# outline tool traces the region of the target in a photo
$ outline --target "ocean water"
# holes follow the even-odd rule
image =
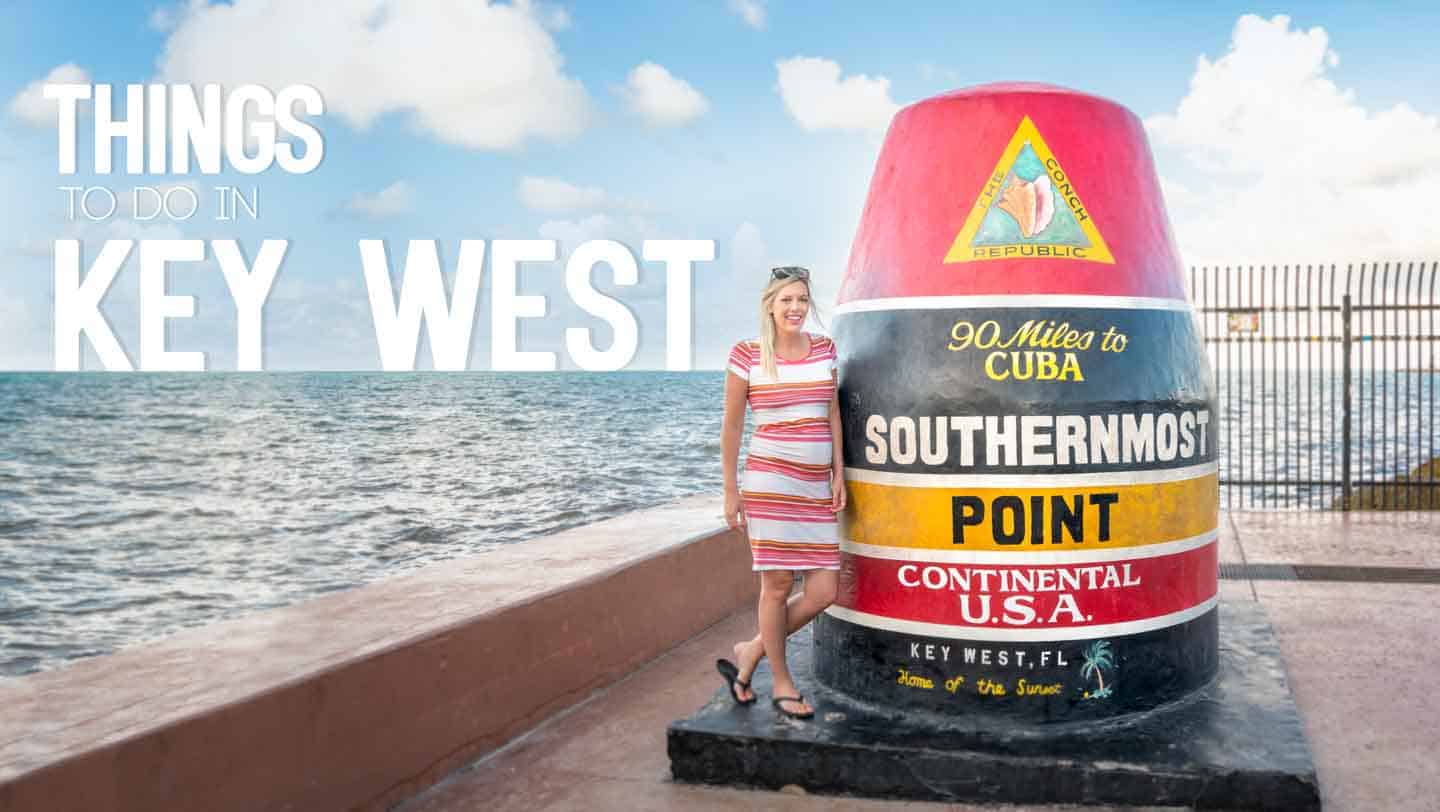
[[[1339,506],[1341,495],[1345,401],[1342,375],[1328,370],[1283,369],[1221,371],[1216,376],[1220,422],[1215,436],[1220,444],[1221,508],[1238,510],[1324,510]],[[1415,370],[1358,371],[1352,376],[1350,463],[1352,483],[1384,482],[1417,469],[1440,453],[1440,373]]]
[[[714,492],[718,524],[723,372],[661,373],[211,373],[207,375],[0,373],[0,678],[29,673],[230,617],[273,607],[698,493]],[[1218,376],[1222,477],[1278,479],[1338,476],[1340,409],[1329,380],[1236,374]],[[1435,401],[1440,374],[1357,376],[1354,477],[1391,476],[1439,452]],[[1263,487],[1241,491],[1222,487],[1222,506],[1256,509],[1324,507],[1339,493],[1336,488]]]
[[[204,375],[0,373],[0,677],[24,674],[196,626],[301,599],[706,491],[719,492],[723,372],[514,374],[479,372],[458,374],[330,373],[208,374]]]

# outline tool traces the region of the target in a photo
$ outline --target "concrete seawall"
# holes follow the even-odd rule
[[[382,809],[398,803],[753,601],[756,583],[743,537],[720,529],[718,496],[694,497],[304,602],[208,626],[52,671],[0,682],[0,810],[64,809]]]

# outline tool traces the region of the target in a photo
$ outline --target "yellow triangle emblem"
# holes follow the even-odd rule
[[[1024,258],[1069,259],[1114,264],[1114,259],[1070,177],[1066,174],[1028,116],[1024,117],[1001,155],[943,261],[947,263]]]

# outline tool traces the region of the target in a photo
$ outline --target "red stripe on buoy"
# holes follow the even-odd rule
[[[1068,628],[1128,622],[1166,615],[1199,605],[1217,594],[1217,542],[1171,555],[1084,563],[1003,565],[884,559],[855,554],[845,555],[846,584],[837,601],[838,606],[884,617],[935,624],[992,628]]]

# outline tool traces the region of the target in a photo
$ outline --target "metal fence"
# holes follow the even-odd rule
[[[1200,267],[1189,270],[1190,294],[1215,374],[1221,419],[1219,428],[1222,505],[1229,509],[1440,509],[1440,445],[1437,441],[1436,400],[1440,377],[1436,356],[1437,262],[1404,262],[1346,265]]]

